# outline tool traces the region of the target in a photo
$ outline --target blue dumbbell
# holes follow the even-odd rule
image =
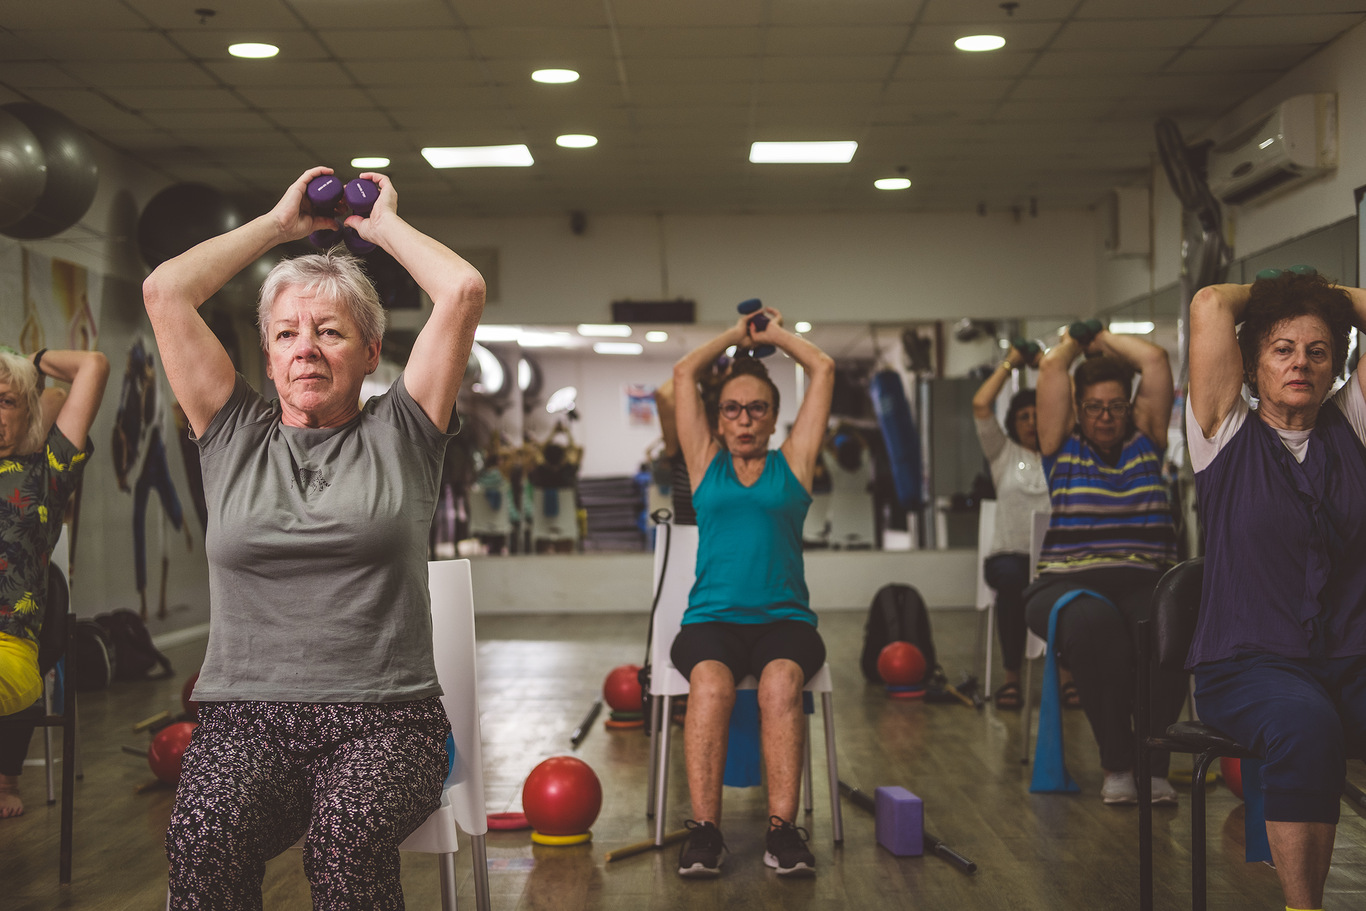
[[[737,305],[737,312],[743,315],[748,314],[757,314],[751,318],[750,323],[757,331],[764,331],[769,324],[770,320],[762,311],[761,299],[753,298],[744,301]],[[752,357],[759,358],[767,357],[775,353],[776,347],[767,343],[750,349],[748,354]]]

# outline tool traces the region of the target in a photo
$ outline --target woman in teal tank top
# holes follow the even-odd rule
[[[739,679],[756,675],[770,818],[764,862],[782,875],[811,875],[815,860],[805,845],[805,832],[795,826],[805,733],[800,696],[807,679],[822,667],[825,653],[809,603],[801,552],[801,527],[810,504],[812,480],[829,413],[834,379],[834,361],[810,342],[785,330],[778,311],[768,308],[741,318],[728,330],[684,357],[675,367],[676,425],[691,484],[699,534],[696,578],[682,626],[672,648],[673,662],[691,683],[684,740],[693,818],[679,860],[680,876],[717,876],[725,846],[719,828],[728,725]],[[731,345],[739,349],[770,344],[793,358],[807,374],[807,388],[790,434],[777,451],[768,448],[777,424],[779,395],[763,364],[751,358],[737,358],[720,387],[714,425],[708,418],[697,381]]]

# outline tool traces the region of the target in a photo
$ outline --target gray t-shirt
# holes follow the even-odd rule
[[[427,574],[428,539],[446,443],[452,435],[438,430],[408,393],[401,375],[386,394],[369,399],[359,416],[341,427],[317,429],[284,426],[278,401],[268,402],[239,375],[233,393],[199,440],[209,518],[207,533],[211,612],[208,651],[192,697],[199,701],[402,702],[441,694],[434,669]]]

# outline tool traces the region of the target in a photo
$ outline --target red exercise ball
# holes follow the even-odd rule
[[[916,645],[905,641],[894,641],[885,646],[879,654],[877,665],[879,674],[885,683],[892,686],[911,686],[919,683],[924,679],[926,668],[925,656]]]
[[[198,702],[193,701],[191,697],[198,678],[197,672],[187,679],[183,687],[181,697],[181,703],[185,714],[192,718],[197,718]]]
[[[1229,789],[1240,799],[1244,799],[1241,771],[1241,760],[1229,757],[1220,757],[1221,775]]]
[[[182,757],[190,741],[192,733],[198,725],[192,722],[176,722],[160,730],[154,737],[148,749],[148,761],[152,771],[158,779],[168,784],[177,784],[180,778]]]
[[[638,675],[641,669],[639,665],[628,664],[614,668],[606,677],[603,688],[603,695],[606,702],[611,709],[618,712],[641,712],[643,708],[643,697]]]
[[[576,835],[587,832],[599,813],[602,803],[602,788],[598,778],[590,766],[575,757],[561,756],[547,759],[535,767],[525,781],[522,795],[523,811],[534,830],[543,835],[559,836]]]

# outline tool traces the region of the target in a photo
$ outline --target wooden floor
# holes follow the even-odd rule
[[[969,877],[937,857],[895,858],[876,844],[872,817],[845,801],[845,844],[832,845],[825,775],[817,764],[815,813],[805,818],[819,873],[814,880],[781,881],[761,865],[765,809],[759,789],[727,790],[724,830],[730,850],[718,881],[682,881],[675,875],[676,848],[604,864],[607,850],[650,837],[644,812],[648,739],[638,732],[606,732],[599,722],[577,752],[602,778],[606,798],[589,846],[534,847],[525,832],[491,832],[487,839],[493,906],[497,911],[714,908],[877,909],[1124,909],[1137,907],[1136,809],[1102,806],[1095,749],[1081,712],[1065,712],[1069,768],[1083,788],[1078,796],[1034,796],[1028,792],[1029,767],[1020,765],[1021,714],[890,700],[858,674],[863,612],[829,612],[821,620],[834,676],[841,778],[870,793],[876,786],[901,785],[923,797],[927,829],[979,865]],[[58,811],[43,804],[42,768],[30,767],[23,779],[30,810],[20,819],[0,820],[0,908],[10,911],[157,909],[165,905],[165,863],[161,843],[173,796],[169,788],[143,788],[152,779],[145,762],[122,751],[124,745],[146,748],[147,735],[132,732],[133,722],[178,705],[181,682],[197,669],[203,644],[173,649],[176,680],[128,684],[82,697],[84,779],[77,784],[74,883],[57,886]],[[488,811],[519,809],[522,780],[541,758],[569,752],[569,738],[613,666],[642,660],[645,617],[616,615],[478,618]],[[1273,870],[1242,862],[1242,804],[1220,786],[1212,791],[1209,810],[1210,909],[1283,908]],[[1156,812],[1157,909],[1189,908],[1189,808],[1183,787],[1181,808]],[[1345,807],[1326,907],[1366,908],[1366,825]],[[952,682],[974,664],[977,614],[946,610],[932,615],[937,647]],[[265,908],[291,910],[310,906],[297,851],[272,860],[265,880]],[[436,859],[405,854],[403,880],[408,908],[438,908]],[[679,828],[688,810],[677,740],[667,828]],[[460,902],[473,908],[470,854],[463,849],[457,860]]]

